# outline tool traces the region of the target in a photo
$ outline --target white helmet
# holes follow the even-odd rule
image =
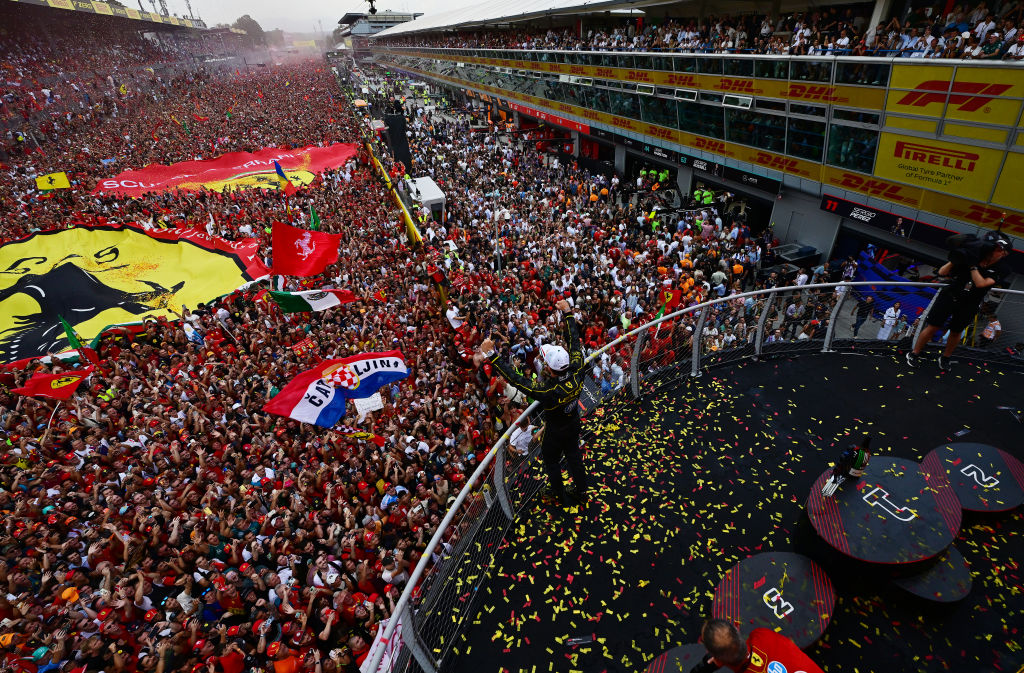
[[[570,357],[567,351],[560,346],[549,344],[543,344],[540,350],[545,363],[551,369],[556,372],[561,372],[568,368],[570,361]]]

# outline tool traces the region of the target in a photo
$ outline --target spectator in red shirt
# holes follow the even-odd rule
[[[780,673],[785,670],[794,673],[824,673],[821,668],[799,649],[793,641],[785,636],[765,628],[755,628],[745,642],[734,624],[726,620],[713,619],[706,622],[701,632],[701,641],[708,650],[708,654],[703,661],[692,669],[690,673],[711,673],[721,667],[725,667],[736,673]]]

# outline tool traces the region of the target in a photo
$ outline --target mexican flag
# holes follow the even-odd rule
[[[318,289],[298,292],[290,292],[268,291],[269,297],[274,300],[285,313],[312,312],[317,312],[347,303],[357,301],[358,297],[348,290],[326,289]]]

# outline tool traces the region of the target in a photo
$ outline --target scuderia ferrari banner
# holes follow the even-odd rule
[[[151,317],[173,316],[185,306],[193,309],[201,302],[208,302],[268,273],[259,259],[256,239],[228,241],[195,229],[148,232],[136,228],[108,226],[38,233],[0,247],[0,362],[6,363],[57,352],[70,347],[61,322],[62,316],[84,340],[93,338],[109,325],[136,322]]]
[[[244,189],[255,188],[278,189],[283,183],[275,171],[274,161],[280,164],[291,183],[297,186],[309,184],[317,175],[325,170],[343,166],[357,153],[358,145],[338,143],[327,147],[310,146],[289,150],[277,148],[266,148],[255,153],[241,152],[227,153],[211,160],[181,162],[169,165],[151,164],[140,170],[125,171],[115,177],[99,181],[93,193],[105,192],[126,196],[138,196],[146,193],[173,190],[197,191],[203,189],[220,192],[226,189]]]

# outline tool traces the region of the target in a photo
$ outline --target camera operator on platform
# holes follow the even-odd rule
[[[954,236],[954,244],[947,261],[937,272],[939,276],[952,279],[940,290],[926,318],[926,323],[911,351],[907,353],[908,365],[917,366],[920,362],[920,353],[947,321],[949,330],[944,349],[938,360],[939,368],[946,372],[950,366],[950,358],[956,347],[963,331],[974,319],[989,289],[1005,276],[1009,270],[1003,260],[1010,255],[1011,248],[1009,238],[1000,232],[992,232],[980,240],[970,235]]]

